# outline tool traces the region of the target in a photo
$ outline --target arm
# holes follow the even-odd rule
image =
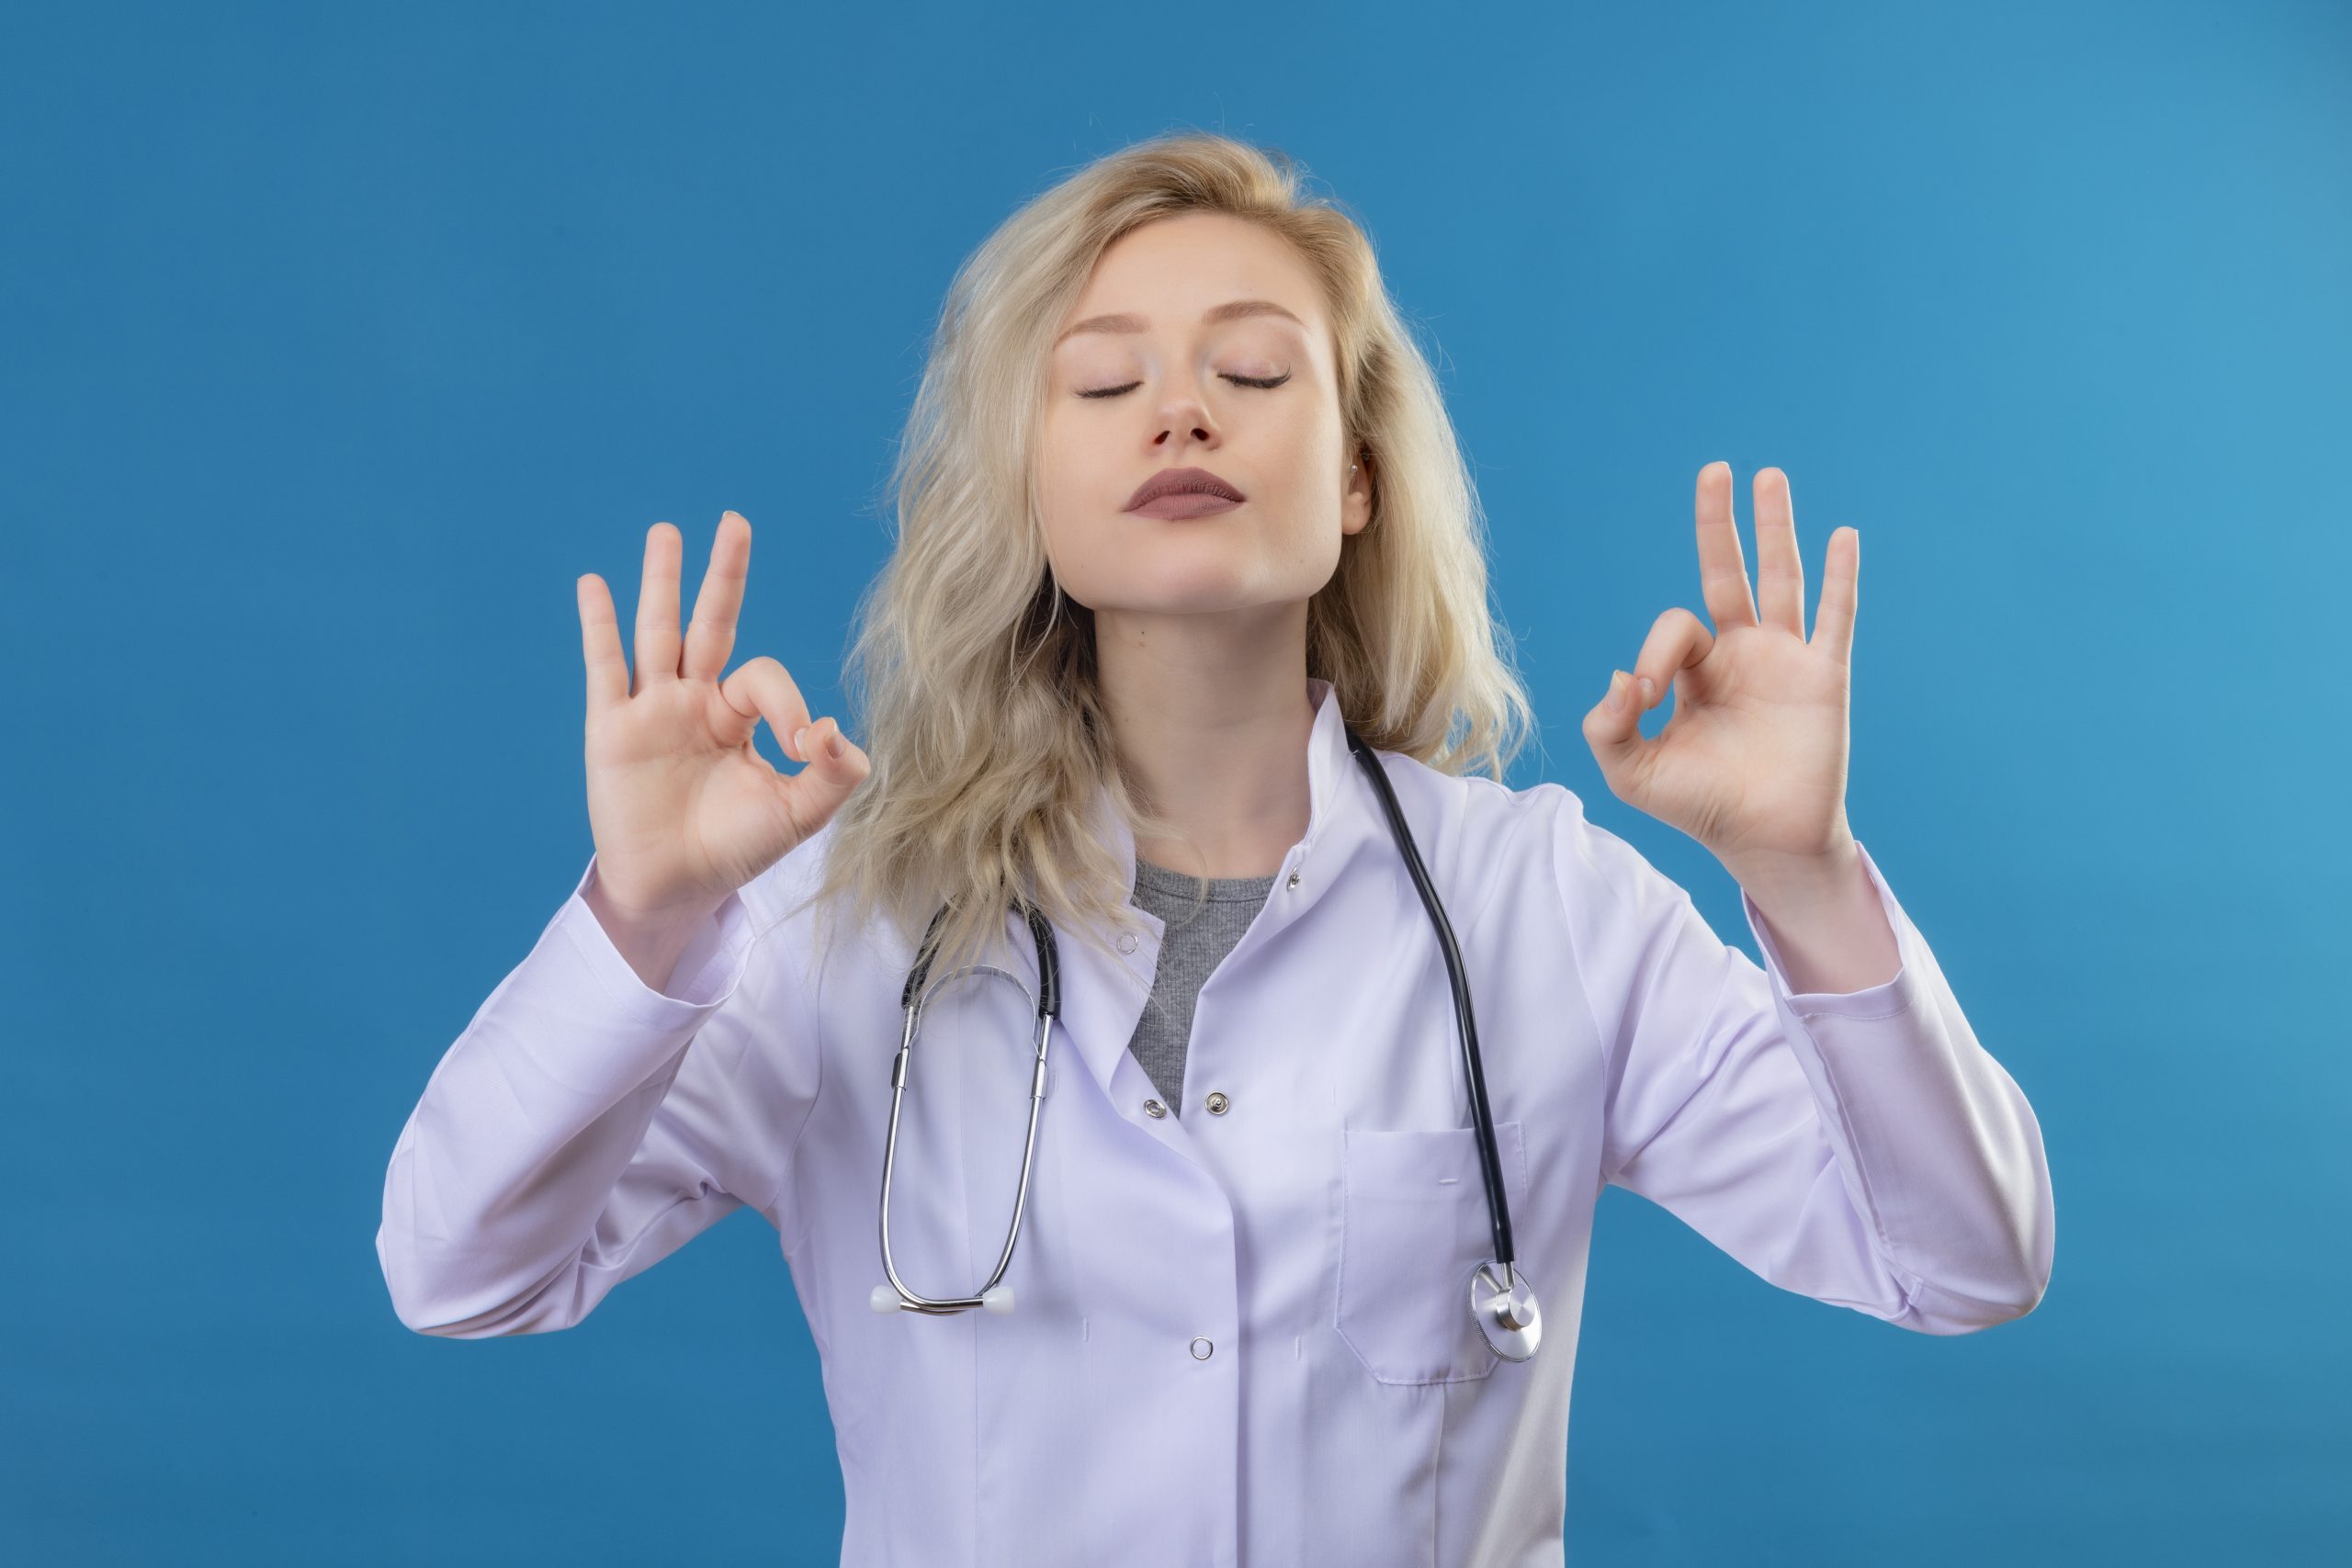
[[[2017,1318],[2038,1305],[2051,1273],[2054,1234],[2053,1199],[2038,1122],[2021,1089],[1977,1042],[1926,942],[1864,852],[1860,861],[1894,937],[1900,967],[1884,982],[1849,992],[1796,992],[1757,904],[1743,888],[1743,905],[1768,968],[1719,941],[1684,893],[1621,839],[1588,821],[1576,796],[1563,789],[1554,851],[1577,960],[1607,1059],[1602,1179],[1657,1201],[1760,1277],[1782,1288],[1928,1334],[1962,1334]]]
[[[734,893],[685,942],[665,990],[650,989],[591,908],[597,863],[593,856],[578,886],[522,962],[502,980],[438,1063],[400,1136],[388,1168],[377,1251],[399,1320],[422,1334],[465,1338],[557,1330],[577,1324],[621,1280],[643,1271],[748,1201],[776,1216],[795,1142],[816,1099],[820,1057],[796,963],[751,961],[763,937],[742,892]],[[790,1021],[792,1037],[776,1037],[778,1021]]]

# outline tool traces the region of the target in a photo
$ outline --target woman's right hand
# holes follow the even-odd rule
[[[683,536],[666,521],[648,532],[635,628],[635,682],[624,659],[613,601],[602,578],[587,573],[577,583],[587,682],[585,744],[587,800],[603,898],[639,919],[707,913],[820,829],[871,771],[869,761],[830,717],[812,723],[800,691],[780,661],[762,655],[719,679],[731,651],[750,557],[751,525],[732,511],[723,514],[684,643],[678,619]],[[752,741],[762,718],[801,771],[783,775],[758,752]]]

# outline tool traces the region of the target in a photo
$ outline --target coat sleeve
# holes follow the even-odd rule
[[[1766,966],[1718,940],[1686,894],[1621,839],[1587,820],[1574,794],[1565,791],[1553,845],[1577,967],[1606,1059],[1601,1179],[1656,1201],[1761,1278],[1790,1291],[1930,1335],[1965,1334],[2024,1315],[2039,1303],[2052,1269],[2054,1201],[2037,1118],[2018,1085],[1977,1041],[1935,959],[1865,849],[1860,856],[1895,938],[1901,966],[1890,981],[1848,993],[1793,993],[1760,912],[1743,889],[1742,905]]]
[[[390,1157],[377,1249],[397,1318],[412,1330],[461,1339],[550,1331],[576,1325],[619,1282],[649,1268],[747,1202],[779,1221],[794,1145],[814,1104],[820,1069],[813,1007],[808,1005],[793,923],[769,925],[743,889],[732,894],[681,956],[666,991],[650,989],[618,952],[582,897],[596,874],[595,857],[527,954],[496,987],[435,1067]],[[812,838],[787,855],[777,870],[820,847]]]

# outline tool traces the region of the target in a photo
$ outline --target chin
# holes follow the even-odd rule
[[[1261,615],[1287,608],[1293,597],[1304,601],[1306,593],[1292,596],[1269,592],[1264,584],[1236,581],[1175,581],[1163,579],[1118,598],[1113,613],[1138,616],[1200,616]]]
[[[1138,610],[1170,613],[1200,613],[1243,608],[1263,599],[1264,575],[1246,560],[1214,558],[1192,552],[1138,551],[1129,558],[1123,601]]]

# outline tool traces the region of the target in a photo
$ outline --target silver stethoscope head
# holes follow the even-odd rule
[[[1540,1312],[1532,1288],[1511,1265],[1489,1261],[1479,1263],[1472,1272],[1470,1282],[1471,1309],[1491,1348],[1503,1358],[1519,1363],[1532,1359],[1538,1348],[1541,1334]]]

